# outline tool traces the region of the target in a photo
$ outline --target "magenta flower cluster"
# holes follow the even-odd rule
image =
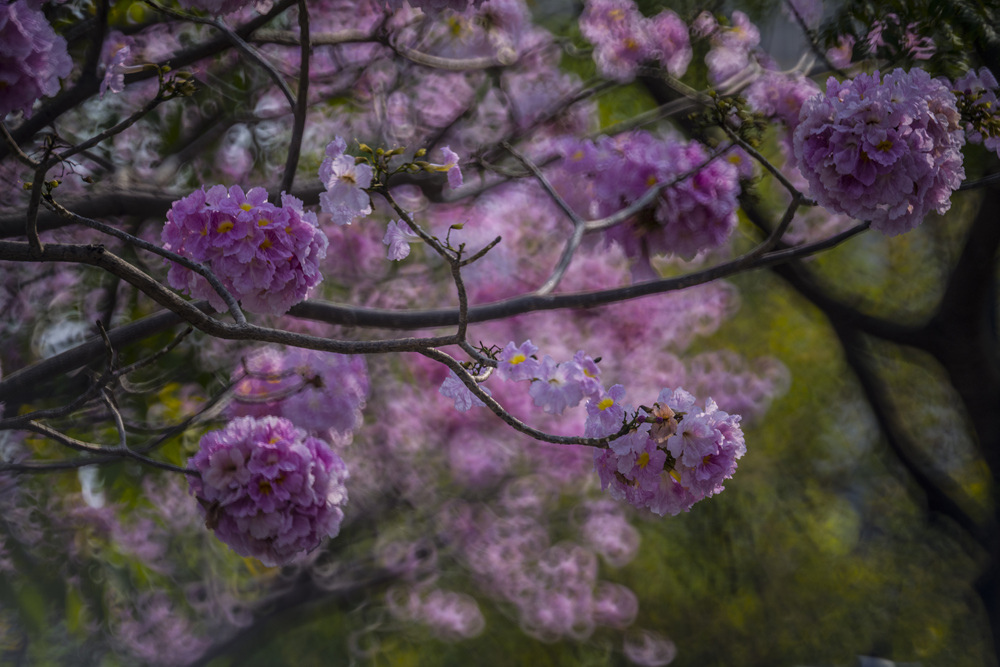
[[[746,449],[739,416],[722,412],[711,398],[707,400],[703,409],[696,406],[694,396],[681,388],[673,390],[663,389],[643,424],[626,435],[611,441],[609,448],[595,452],[595,464],[603,489],[608,490],[613,497],[662,516],[689,510],[694,503],[722,491],[724,480],[731,478]]]
[[[33,103],[44,96],[51,96],[57,93],[60,87],[59,79],[67,77],[72,68],[65,39],[57,35],[36,3],[30,3],[26,0],[16,0],[0,6],[0,120],[11,112],[19,110],[26,116],[30,116]]]
[[[291,421],[298,427],[314,433],[320,433],[331,430],[342,436],[353,433],[360,427],[364,408],[369,391],[369,379],[364,357],[356,355],[344,355],[298,348],[281,349],[267,346],[258,350],[245,360],[242,368],[234,371],[233,379],[237,381],[234,390],[235,401],[229,405],[231,416],[281,416]]]
[[[309,290],[321,281],[320,262],[325,256],[328,243],[327,237],[318,226],[315,213],[303,211],[301,200],[283,193],[281,207],[267,202],[267,192],[259,187],[245,192],[238,186],[226,187],[218,185],[197,191],[173,203],[162,233],[164,248],[206,265],[248,311],[269,314],[283,314],[293,305],[305,298]],[[218,310],[225,310],[224,301],[203,277],[177,264],[172,264],[167,279],[172,287],[186,291],[194,297],[207,299]]]
[[[201,475],[189,478],[190,488],[200,505],[208,527],[238,554],[254,557],[269,566],[286,564],[298,556],[316,548],[324,538],[337,536],[343,516],[342,506],[347,502],[346,480],[349,474],[343,460],[320,440],[309,436],[286,419],[275,417],[241,417],[231,421],[224,429],[207,433],[201,440],[200,449],[187,463]]]
[[[890,236],[905,232],[918,225],[931,210],[942,213],[950,208],[950,195],[964,179],[961,150],[965,140],[955,97],[946,85],[918,68],[908,72],[898,69],[882,78],[877,70],[873,75],[862,74],[841,83],[830,77],[826,92],[805,102],[793,139],[795,159],[808,182],[811,196],[823,207],[862,220],[870,220],[873,227]]]
[[[640,65],[646,62],[659,61],[672,76],[679,77],[685,73],[692,56],[692,51],[686,24],[672,11],[664,10],[652,18],[643,17],[633,0],[588,0],[580,21],[581,32],[594,46],[594,59],[602,76],[621,81],[628,81],[634,78]]]
[[[652,210],[643,212],[606,232],[607,239],[620,244],[630,258],[646,262],[651,255],[675,255],[689,259],[703,250],[717,247],[726,241],[737,223],[736,212],[740,190],[740,172],[735,164],[725,159],[712,159],[704,146],[697,142],[687,142],[674,138],[661,139],[645,132],[632,132],[611,138],[603,137],[594,142],[573,140],[564,144],[563,168],[572,176],[592,179],[598,215],[609,216],[640,198],[654,185],[662,188]]]

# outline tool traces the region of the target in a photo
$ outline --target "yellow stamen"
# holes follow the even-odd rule
[[[603,399],[598,403],[598,408],[603,411],[615,404],[614,403],[614,399],[610,398],[611,397],[607,397]]]
[[[640,468],[644,469],[649,463],[650,457],[648,452],[643,452],[637,459],[636,463]]]
[[[240,208],[245,211],[250,211],[253,207],[250,203],[246,202],[244,202],[244,203],[240,205]]]
[[[526,356],[522,353],[517,353],[511,358],[509,363],[512,365],[517,365],[526,361]]]
[[[217,228],[217,232],[221,234],[229,231],[233,229],[234,225],[233,221],[226,221],[219,224]]]

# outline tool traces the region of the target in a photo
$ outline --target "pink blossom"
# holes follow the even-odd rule
[[[105,74],[100,86],[100,95],[103,97],[107,89],[116,94],[124,91],[124,76],[128,69],[125,64],[131,56],[131,47],[127,44],[116,51],[110,63],[107,64]]]
[[[318,227],[315,214],[303,211],[301,200],[283,193],[281,207],[268,203],[266,190],[254,188],[244,193],[239,186],[226,187],[218,185],[206,190],[198,190],[172,204],[161,236],[164,248],[206,265],[248,311],[280,315],[306,297],[307,293],[323,279],[318,270],[320,262],[325,256],[329,240]],[[172,264],[168,273],[168,284],[197,298],[206,298],[219,311],[225,310],[224,301],[203,277],[177,264]]]
[[[24,0],[16,0],[0,7],[0,119],[13,111],[20,110],[26,117],[30,116],[34,102],[42,97],[55,95],[61,86],[59,80],[68,76],[72,69],[65,39],[56,34],[37,4]]]
[[[538,349],[529,339],[518,346],[512,341],[507,344],[498,356],[497,375],[504,380],[517,381],[530,380],[536,375],[539,362],[534,356]]]
[[[448,376],[439,389],[439,393],[444,396],[454,400],[455,408],[461,412],[466,412],[473,407],[485,407],[485,404],[475,395],[466,386],[453,371],[450,371]],[[487,387],[481,387],[488,394],[492,393]]]
[[[387,259],[395,261],[399,261],[406,258],[409,254],[410,250],[410,243],[414,240],[419,239],[419,236],[413,232],[401,221],[390,221],[387,226],[386,232],[382,241],[388,248],[387,255]]]
[[[872,75],[863,74],[842,83],[829,78],[826,94],[810,98],[804,105],[793,139],[795,155],[799,168],[808,181],[811,195],[825,208],[872,222],[872,227],[892,236],[913,229],[931,210],[942,214],[950,208],[950,196],[964,178],[961,149],[965,140],[954,96],[944,84],[918,68],[908,72],[898,69],[882,78],[877,71]]]
[[[239,555],[252,556],[269,566],[284,564],[317,547],[324,538],[337,536],[343,516],[342,506],[347,502],[346,483],[348,472],[344,462],[320,440],[308,436],[286,419],[275,417],[238,417],[221,430],[209,432],[202,438],[199,451],[187,463],[202,475],[188,478],[191,490],[198,500],[207,526]]]
[[[356,164],[355,159],[345,153],[347,144],[341,137],[337,137],[326,147],[326,157],[322,163],[319,172],[319,178],[326,190],[320,194],[321,209],[332,216],[334,222],[340,225],[349,224],[356,218],[369,215],[372,211],[370,199],[365,189],[371,186],[373,175],[372,167],[364,163]]]
[[[694,397],[683,389],[665,389],[661,392],[646,421],[629,433],[611,442],[608,449],[595,451],[594,461],[602,486],[612,497],[662,516],[689,510],[695,502],[723,491],[723,481],[733,476],[738,461],[746,450],[739,417],[722,412],[711,398],[706,401],[704,409],[698,409]]]

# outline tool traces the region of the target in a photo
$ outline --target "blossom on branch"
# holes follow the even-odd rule
[[[485,403],[474,394],[461,380],[454,371],[450,371],[448,376],[444,381],[439,389],[439,393],[447,398],[453,399],[455,408],[461,412],[466,412],[473,407],[485,407]],[[485,387],[481,387],[487,395],[491,394],[490,390]]]
[[[16,0],[0,7],[0,119],[13,111],[20,110],[27,117],[31,115],[32,106],[39,98],[56,94],[60,87],[59,80],[68,76],[72,69],[65,39],[56,34],[37,4],[22,0]]]
[[[731,478],[746,449],[739,416],[722,412],[711,398],[707,400],[703,409],[699,409],[693,396],[679,387],[675,390],[664,389],[644,422],[631,432],[611,442],[609,448],[595,451],[595,465],[603,490],[608,490],[613,497],[640,508],[645,508],[661,516],[689,510],[695,502],[723,491],[724,480]]]
[[[325,537],[335,537],[339,532],[347,497],[345,483],[349,476],[346,466],[339,456],[320,440],[309,436],[286,419],[275,417],[240,417],[230,422],[225,429],[207,433],[201,440],[199,451],[187,463],[200,473],[200,477],[189,477],[189,485],[200,505],[207,526],[239,555],[254,557],[269,566],[286,564],[302,554],[316,548]]]
[[[300,199],[283,193],[281,207],[267,202],[267,192],[261,188],[254,188],[245,193],[239,186],[226,187],[219,185],[197,191],[173,203],[161,236],[166,249],[206,265],[248,311],[269,314],[283,314],[293,305],[305,298],[309,290],[323,280],[318,266],[326,254],[328,239],[318,226],[315,213],[304,211]],[[206,298],[219,312],[225,309],[224,301],[203,277],[178,264],[172,264],[168,273],[168,284],[197,298]]]
[[[918,68],[908,72],[898,69],[885,76],[861,74],[842,83],[830,77],[826,93],[805,101],[793,139],[795,157],[816,201],[825,208],[872,222],[872,227],[891,237],[916,227],[931,210],[942,214],[950,208],[950,196],[964,178],[961,149],[965,141],[955,97],[946,85]]]
[[[339,225],[350,224],[355,218],[369,215],[372,211],[370,198],[365,189],[371,186],[373,172],[370,165],[363,163],[356,163],[353,157],[345,154],[346,142],[341,137],[337,137],[326,147],[326,157],[320,166],[319,177],[326,191],[320,194],[321,209],[332,216],[334,222]]]
[[[106,67],[105,74],[100,85],[100,95],[103,96],[109,89],[113,94],[121,93],[124,89],[124,76],[130,68],[124,64],[131,58],[131,49],[130,45],[126,44],[116,51],[111,60]]]
[[[409,255],[411,241],[419,239],[418,235],[414,233],[401,221],[390,221],[387,226],[387,229],[382,241],[384,245],[388,246],[387,259],[397,261],[404,259]]]

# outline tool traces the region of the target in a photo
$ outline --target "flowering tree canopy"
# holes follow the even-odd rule
[[[451,664],[426,643],[446,644],[458,664],[535,664],[556,641],[571,664],[824,664],[840,660],[830,638],[845,632],[843,651],[962,665],[994,660],[1000,635],[1000,502],[1000,364],[996,312],[1000,146],[1000,51],[993,10],[969,2],[900,3],[874,17],[869,3],[786,0],[777,12],[622,0],[526,3],[522,0],[180,0],[15,0],[0,10],[0,483],[0,651],[23,664],[56,664],[82,654],[93,664],[238,664],[263,644],[262,664],[302,661],[315,637],[337,636],[338,662]],[[855,599],[872,617],[780,641],[761,631],[776,608],[802,624],[824,603],[772,594],[763,582],[789,579],[780,562],[808,539],[830,554],[858,559],[846,588],[834,567],[802,566],[803,591],[891,591],[906,620]],[[955,527],[938,553],[910,547],[927,529],[920,508]],[[313,612],[332,626],[305,642],[269,640]],[[938,600],[911,604],[909,580],[933,570]],[[514,652],[478,649],[508,633],[531,638]],[[906,563],[887,566],[877,545],[883,534]],[[782,528],[781,510],[792,497],[805,509]],[[662,592],[680,595],[671,613],[654,602]],[[736,633],[742,657],[723,648]]]

